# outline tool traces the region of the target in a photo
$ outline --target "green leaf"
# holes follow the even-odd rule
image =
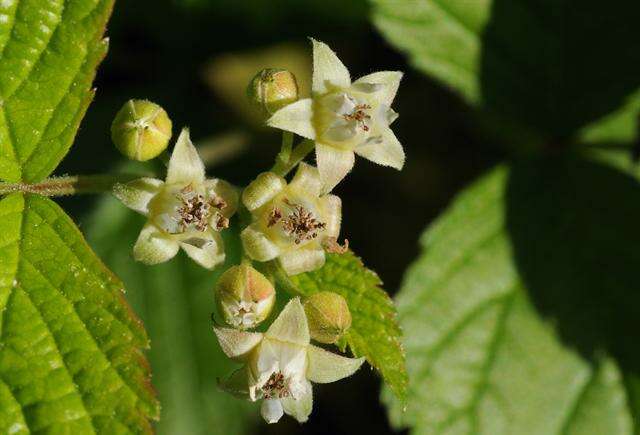
[[[36,182],[46,177],[55,169],[70,147],[82,118],[93,96],[90,88],[98,64],[106,54],[107,40],[101,38],[113,5],[113,0],[5,0],[0,3],[0,179],[12,182]]]
[[[55,203],[43,197],[15,194],[0,199],[0,433],[151,433],[148,419],[157,417],[158,405],[149,382],[148,366],[140,349],[148,347],[148,340],[141,324],[124,301],[122,283],[106,269],[89,248],[75,225]]]
[[[640,99],[637,94],[640,83],[640,51],[633,49],[628,42],[640,39],[640,29],[636,24],[640,19],[640,4],[636,2],[617,2],[607,8],[598,0],[582,0],[579,7],[568,1],[500,0],[371,0],[374,5],[373,21],[390,42],[408,54],[412,62],[417,68],[458,91],[471,103],[498,117],[499,123],[519,124],[516,134],[523,128],[535,130],[545,142],[565,139],[586,128],[585,137],[590,140],[631,140],[636,134],[636,115],[640,109]]]
[[[424,252],[408,272],[397,300],[410,380],[406,412],[387,390],[383,396],[395,426],[413,427],[413,433],[499,434],[633,434],[632,417],[637,421],[637,373],[640,363],[637,341],[640,328],[640,296],[637,291],[637,266],[640,262],[638,223],[640,219],[640,185],[634,177],[591,158],[557,156],[514,163],[509,167],[499,167],[464,192],[422,238]],[[606,159],[617,164],[620,159]]]
[[[356,357],[364,356],[370,364],[380,372],[384,380],[400,399],[404,398],[407,386],[407,377],[404,352],[400,343],[401,331],[397,323],[395,306],[385,291],[380,287],[382,283],[377,275],[363,265],[362,261],[351,252],[343,254],[329,254],[323,267],[315,271],[287,277],[282,274],[277,275],[278,283],[291,293],[297,295],[308,296],[321,291],[331,291],[339,294],[346,299],[352,316],[352,325],[344,339]]]
[[[91,216],[86,226],[87,236],[91,244],[113,271],[123,278],[128,288],[127,298],[145,323],[152,345],[149,356],[154,375],[154,383],[162,404],[162,411],[157,430],[159,434],[210,434],[213,428],[219,428],[224,434],[237,435],[252,433],[258,412],[255,405],[235,398],[217,388],[217,379],[228,375],[237,367],[223,354],[213,333],[210,315],[214,310],[213,287],[224,267],[212,272],[199,266],[182,254],[167,263],[150,267],[133,261],[131,251],[145,219],[130,211],[113,198],[106,198]],[[225,240],[228,263],[239,260],[238,236],[233,240]]]

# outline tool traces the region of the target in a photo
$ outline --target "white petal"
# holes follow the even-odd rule
[[[266,236],[263,232],[259,231],[255,225],[251,225],[241,232],[241,238],[244,250],[247,255],[254,260],[263,262],[271,260],[277,257],[280,252],[279,248],[270,240]]]
[[[341,199],[335,195],[328,194],[319,199],[323,208],[324,216],[324,221],[326,225],[324,236],[337,238],[340,232],[342,211],[341,208]]]
[[[133,255],[135,260],[150,265],[158,264],[167,261],[175,256],[179,248],[179,243],[169,236],[162,232],[153,224],[147,223],[143,228],[133,248]]]
[[[152,198],[158,193],[159,189],[165,182],[152,178],[142,178],[123,184],[118,183],[114,186],[113,193],[124,205],[133,210],[146,216],[149,214],[148,205]]]
[[[330,146],[316,143],[316,159],[318,168],[323,185],[323,193],[331,191],[352,169],[355,161],[355,157],[353,151],[343,150]]]
[[[246,208],[250,211],[256,210],[271,200],[286,187],[287,184],[284,178],[271,172],[265,172],[258,175],[245,189],[242,194],[242,201]]]
[[[205,170],[204,165],[196,149],[192,143],[190,138],[188,129],[184,128],[179,136],[173,151],[168,165],[166,182],[171,184],[174,183],[192,183],[190,182],[200,183],[204,182],[205,176]]]
[[[359,155],[375,163],[385,166],[389,166],[399,170],[403,167],[405,159],[405,154],[402,146],[391,129],[387,128],[383,130],[380,142],[372,141],[356,147],[355,152]]]
[[[275,112],[267,122],[269,126],[283,130],[292,132],[308,139],[314,139],[316,135],[312,122],[313,111],[312,106],[312,100],[307,98],[288,105]]]
[[[261,410],[261,414],[265,421],[270,424],[278,422],[284,413],[283,407],[281,403],[280,399],[266,399],[262,401]]]
[[[286,273],[290,276],[305,272],[315,270],[323,266],[325,262],[325,255],[323,250],[318,248],[304,248],[294,250],[281,254],[278,258],[280,264]]]
[[[307,421],[310,414],[311,414],[313,405],[312,388],[311,384],[305,380],[303,390],[295,397],[292,396],[281,399],[282,404],[285,412],[295,418],[299,423],[303,423]]]
[[[380,92],[380,96],[379,99],[380,103],[390,106],[395,97],[401,80],[403,76],[403,73],[399,71],[382,71],[363,76],[354,82],[354,86],[361,84],[372,84],[374,85],[379,84],[383,85],[378,92]]]
[[[265,333],[265,337],[272,339],[304,346],[308,345],[310,341],[307,319],[303,308],[298,297],[290,300],[280,314]]]
[[[307,367],[307,344],[303,345],[272,337],[266,336],[260,347],[259,354],[256,364],[257,372],[269,375],[275,371],[280,371],[286,378],[297,379],[305,378]],[[259,376],[266,381],[269,376]]]
[[[316,197],[320,195],[322,184],[319,172],[317,168],[302,162],[299,165],[296,173],[289,185],[292,188],[297,190],[306,197],[308,195]]]
[[[316,346],[310,345],[308,348],[308,358],[307,377],[310,381],[318,383],[330,383],[350,376],[358,370],[365,360],[364,358],[349,358],[332,353]]]
[[[314,93],[319,94],[327,92],[328,88],[333,87],[337,87],[346,88],[350,86],[351,82],[349,71],[347,69],[337,56],[326,44],[312,39],[313,49],[313,66],[312,89]]]
[[[263,334],[251,332],[242,331],[230,328],[224,328],[214,327],[214,331],[217,337],[223,351],[229,358],[236,359],[242,359],[258,345],[263,340]]]
[[[208,231],[200,237],[185,239],[180,242],[180,245],[190,258],[203,267],[211,270],[216,266],[224,262],[225,258],[224,248],[222,239],[219,234]]]

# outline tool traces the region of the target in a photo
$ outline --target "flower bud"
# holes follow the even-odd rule
[[[275,290],[273,284],[262,274],[249,265],[242,264],[228,269],[219,279],[216,286],[216,300],[219,311],[226,323],[236,328],[243,329],[253,328],[267,318],[273,307],[275,300]]]
[[[254,76],[249,85],[247,91],[249,99],[264,109],[267,113],[271,114],[281,108],[298,100],[298,85],[294,74],[286,70],[280,69],[264,69]]]
[[[172,132],[172,123],[165,110],[158,105],[146,100],[129,100],[123,106],[115,117],[111,127],[112,140],[120,152],[132,160],[145,161],[156,157],[168,147]]]
[[[311,337],[318,342],[328,344],[333,344],[348,330],[351,325],[351,315],[345,299],[336,293],[324,291],[315,294],[309,297],[304,303],[304,307],[308,322]]]

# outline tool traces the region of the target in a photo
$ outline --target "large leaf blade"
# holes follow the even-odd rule
[[[137,433],[152,432],[148,418],[156,418],[159,408],[149,381],[149,370],[140,349],[148,347],[148,340],[140,322],[132,313],[122,296],[122,283],[107,270],[88,247],[81,234],[70,219],[56,204],[46,198],[14,194],[0,200],[0,211],[4,223],[0,267],[0,295],[2,328],[0,338],[0,400],[8,405],[0,408],[0,430],[4,432],[25,433],[47,430],[51,431],[91,433]]]
[[[19,181],[34,182],[43,179],[55,169],[70,147],[81,120],[94,93],[90,89],[97,66],[106,53],[107,41],[101,39],[113,5],[113,0],[25,0],[1,2],[0,8],[0,179],[13,182]]]

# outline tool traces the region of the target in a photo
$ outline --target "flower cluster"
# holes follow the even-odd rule
[[[211,270],[225,261],[222,233],[230,227],[233,214],[240,209],[238,223],[244,258],[240,264],[229,268],[218,280],[215,291],[217,313],[228,326],[215,326],[214,331],[224,352],[228,357],[243,363],[243,367],[219,384],[223,389],[252,401],[262,400],[261,412],[267,423],[277,422],[285,412],[300,422],[307,420],[312,408],[312,383],[333,382],[353,374],[363,363],[363,358],[350,358],[333,353],[311,344],[311,339],[324,344],[335,344],[352,325],[347,300],[334,292],[321,291],[302,301],[294,296],[263,334],[252,330],[268,319],[275,304],[274,274],[278,271],[291,275],[312,271],[324,265],[326,252],[344,253],[348,246],[339,244],[342,210],[341,198],[329,192],[352,170],[356,154],[376,163],[401,169],[404,163],[404,150],[389,127],[398,115],[390,108],[402,76],[400,72],[377,72],[352,81],[347,69],[327,45],[313,40],[313,80],[311,97],[299,101],[296,78],[287,71],[270,69],[257,74],[249,86],[248,95],[270,115],[267,125],[283,130],[283,148],[273,169],[258,175],[243,191],[222,180],[205,178],[205,167],[185,128],[180,135],[168,162],[166,179],[143,178],[115,186],[114,194],[128,207],[148,218],[133,249],[134,259],[150,265],[170,260],[181,247],[195,262]],[[171,125],[163,109],[149,101],[133,100],[125,105],[116,118],[112,130],[118,149],[132,158],[143,160],[163,153],[169,141]],[[316,167],[301,161],[310,150],[315,150]],[[292,150],[293,133],[304,140]],[[297,165],[297,172],[288,182],[285,176]]]

